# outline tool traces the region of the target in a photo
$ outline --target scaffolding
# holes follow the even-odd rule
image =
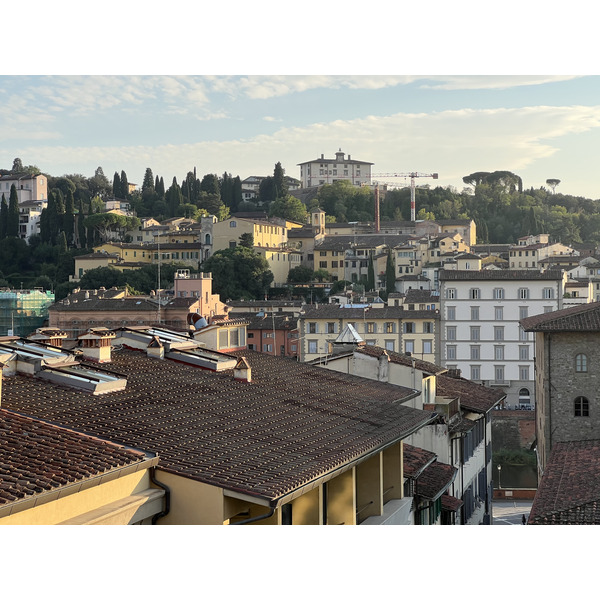
[[[31,290],[0,290],[0,336],[11,335],[25,337],[44,325],[48,318],[48,308],[55,302],[55,294],[49,291],[44,291],[38,288]]]

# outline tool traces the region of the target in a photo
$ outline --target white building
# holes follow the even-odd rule
[[[349,181],[354,185],[371,185],[371,168],[374,163],[367,162],[363,161],[353,160],[349,154],[345,159],[345,153],[340,150],[335,153],[335,158],[325,158],[323,154],[319,158],[299,164],[301,170],[300,177],[303,188],[333,183],[336,181]]]
[[[17,193],[19,205],[28,201],[47,201],[48,197],[47,179],[45,175],[15,174],[8,174],[0,176],[0,199],[3,193],[8,204],[11,186],[15,186]]]
[[[439,270],[441,329],[441,362],[450,370],[459,370],[468,379],[505,389],[509,406],[521,405],[534,406],[534,356],[533,337],[519,326],[519,320],[534,315],[562,309],[566,277],[562,271],[551,270],[543,272],[523,269],[519,270]]]

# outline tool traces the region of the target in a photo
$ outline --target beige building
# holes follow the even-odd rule
[[[370,185],[371,181],[371,171],[373,163],[351,159],[351,154],[345,159],[345,153],[340,150],[335,153],[335,158],[326,158],[322,153],[320,158],[319,158],[299,164],[300,168],[300,178],[303,188],[333,183],[337,181],[348,181],[354,185]]]
[[[19,205],[25,202],[32,201],[47,201],[48,197],[48,183],[45,175],[15,174],[0,175],[0,198],[3,193],[8,203],[12,184],[16,187]]]

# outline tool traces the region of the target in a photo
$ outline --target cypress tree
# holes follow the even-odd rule
[[[113,181],[112,192],[114,197],[116,198],[120,198],[121,196],[121,180],[119,174],[115,172],[113,177]]]
[[[128,199],[129,197],[129,186],[127,176],[126,174],[122,169],[121,174],[120,180],[121,186],[121,194],[119,197],[123,199]]]
[[[83,223],[85,217],[84,210],[83,201],[80,199],[77,206],[78,211],[77,220],[78,236],[79,248],[87,248],[87,240],[86,229]]]
[[[147,168],[144,177],[142,185],[142,194],[145,192],[154,192],[155,190],[154,179],[152,171],[150,168]]]
[[[74,222],[75,204],[73,192],[69,189],[67,193],[65,204],[65,212],[62,221],[62,228],[65,233],[66,240],[68,245],[73,243],[74,229]]]
[[[285,180],[285,172],[280,162],[277,162],[274,169],[273,179],[274,185],[275,191],[274,189],[275,198],[285,198],[288,194],[288,187]]]
[[[391,250],[388,249],[388,253],[386,263],[386,292],[388,296],[395,291],[395,282],[396,278],[395,273],[395,267],[394,262],[392,256]]]
[[[372,256],[369,256],[368,266],[367,281],[367,291],[373,291],[375,288],[375,281],[374,266]]]
[[[0,206],[0,240],[5,238],[6,236],[8,220],[8,205],[6,201],[4,193],[2,195]]]
[[[19,219],[18,196],[15,184],[11,185],[8,208],[7,225],[6,233],[7,237],[19,237]]]

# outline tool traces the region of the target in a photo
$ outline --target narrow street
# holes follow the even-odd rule
[[[492,512],[493,518],[492,525],[523,525],[522,520],[523,514],[528,519],[532,504],[532,500],[493,500]]]

